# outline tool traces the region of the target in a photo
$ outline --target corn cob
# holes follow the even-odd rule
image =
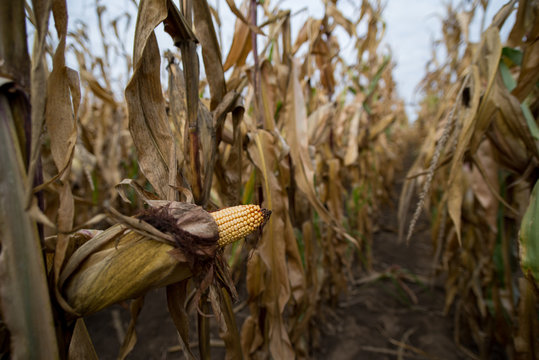
[[[219,236],[218,244],[222,247],[248,235],[263,226],[268,220],[271,214],[271,211],[266,209],[262,209],[257,205],[238,205],[240,206],[229,207],[210,213],[213,217],[218,226]]]

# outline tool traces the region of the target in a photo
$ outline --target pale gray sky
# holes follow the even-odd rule
[[[421,99],[416,90],[417,85],[424,75],[426,62],[430,59],[433,40],[441,38],[441,20],[445,13],[446,4],[460,2],[455,0],[385,0],[385,9],[382,15],[387,25],[384,43],[387,47],[383,51],[391,54],[396,66],[394,71],[398,92],[407,104],[407,112],[411,120],[415,119],[415,113],[414,104]],[[294,16],[292,22],[292,33],[296,34],[303,23],[308,17],[322,18],[324,11],[322,0],[283,0],[279,2],[280,8],[291,9]],[[70,28],[76,19],[82,19],[90,26],[90,36],[97,35],[95,8],[95,0],[68,0],[68,9],[70,16]],[[105,2],[108,10],[107,15],[109,21],[113,18],[126,11],[133,15],[130,28],[125,31],[125,46],[131,52],[136,12],[136,8],[130,0],[121,0],[112,2]],[[228,49],[232,41],[235,17],[230,12],[225,0],[208,0],[211,4],[219,9],[223,25],[221,37],[223,42],[223,48]],[[361,0],[340,0],[337,5],[344,15],[354,19],[354,5]],[[485,20],[485,26],[489,24],[493,16],[506,1],[500,0],[491,0],[487,12]],[[470,37],[472,41],[478,41],[481,32],[480,25],[483,14],[479,11],[473,21]],[[156,31],[162,52],[173,45],[169,36],[165,35],[161,25]],[[351,48],[353,44],[347,42],[347,37],[343,31],[338,34],[345,55],[347,50],[353,55]],[[100,51],[99,43],[95,43],[95,51]],[[506,25],[504,29],[508,31],[511,27]],[[238,7],[241,1],[236,0]]]
[[[451,1],[427,0],[415,0],[411,1],[399,0],[388,0],[383,16],[387,23],[386,43],[391,47],[396,67],[394,73],[399,93],[406,101],[408,114],[411,119],[415,119],[415,104],[421,99],[417,94],[416,87],[425,74],[425,65],[431,57],[432,42],[442,37],[442,25],[441,21],[445,13],[445,5]],[[506,2],[502,0],[491,0],[487,9],[484,26],[488,26],[495,14]],[[478,11],[470,29],[470,41],[476,41],[480,40],[482,11]],[[504,30],[511,28],[506,25]]]

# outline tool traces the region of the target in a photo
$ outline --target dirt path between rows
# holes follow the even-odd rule
[[[342,360],[357,359],[467,359],[453,341],[453,317],[443,315],[444,297],[443,284],[439,279],[431,282],[432,264],[432,254],[428,220],[424,214],[420,220],[410,245],[398,242],[397,229],[398,198],[406,171],[413,158],[410,154],[396,177],[391,203],[383,206],[373,241],[374,274],[362,275],[335,309],[329,310],[323,325],[320,345],[313,355],[314,359]],[[138,342],[128,359],[176,359],[183,358],[179,350],[176,330],[168,313],[163,288],[148,294],[137,324]],[[100,359],[115,359],[129,320],[129,311],[117,304],[107,309],[87,318],[86,323]],[[211,352],[217,360],[223,357],[223,348],[218,344]]]
[[[409,153],[401,170],[397,173],[390,204],[383,205],[373,241],[374,274],[362,277],[351,287],[350,292],[333,313],[334,320],[326,323],[337,325],[325,327],[325,335],[315,359],[341,360],[354,359],[467,359],[453,340],[453,319],[451,315],[444,316],[443,311],[445,299],[443,284],[440,278],[433,278],[432,249],[429,222],[425,213],[421,216],[412,239],[409,244],[398,242],[398,222],[397,215],[399,194],[407,171],[413,160],[413,155]],[[414,211],[415,201],[409,212]]]

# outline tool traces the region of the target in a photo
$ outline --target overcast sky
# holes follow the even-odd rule
[[[389,0],[383,16],[387,23],[386,40],[392,50],[393,57],[397,65],[394,72],[399,93],[406,100],[408,116],[415,120],[414,104],[421,99],[416,96],[416,86],[425,74],[425,64],[431,57],[432,41],[442,37],[441,24],[442,17],[445,13],[445,4],[450,1],[428,0],[415,0],[411,1],[397,0]],[[496,12],[507,2],[502,0],[491,0],[487,9],[484,26],[488,26]],[[470,41],[476,41],[480,40],[482,11],[479,12],[473,20],[470,32]],[[504,30],[510,28],[506,26]]]
[[[382,0],[386,5],[382,16],[387,25],[384,43],[388,46],[384,51],[391,54],[396,66],[394,73],[399,94],[406,101],[408,114],[411,120],[415,119],[414,106],[420,99],[417,93],[416,86],[424,75],[426,61],[430,59],[433,39],[441,39],[441,21],[445,13],[446,3],[460,3],[456,0]],[[324,13],[323,0],[281,0],[280,8],[285,9],[290,8],[295,15],[292,20],[292,34],[296,34],[303,23],[308,17],[321,18]],[[70,28],[76,19],[81,19],[88,23],[90,29],[96,29],[95,0],[68,0],[68,9],[70,16]],[[222,34],[223,48],[228,49],[232,41],[235,17],[231,14],[225,0],[209,0],[209,3],[218,8],[223,22]],[[133,12],[132,27],[134,28],[136,9],[131,1],[126,0],[111,2],[100,1],[107,6],[110,18],[126,11]],[[344,15],[354,19],[353,9],[360,0],[341,0],[337,3]],[[500,0],[491,0],[487,10],[485,26],[489,24],[493,16],[506,1]],[[470,36],[471,41],[477,41],[481,32],[480,26],[482,14],[480,10],[473,21]],[[173,46],[169,36],[164,34],[161,25],[156,32],[158,36],[161,52]],[[347,38],[342,31],[339,41],[345,54],[347,49],[351,50],[352,44],[347,42]],[[132,30],[127,32],[127,48],[132,49],[133,35]],[[505,26],[506,33],[511,26]],[[238,7],[241,1],[235,0]],[[94,34],[97,38],[97,29]]]

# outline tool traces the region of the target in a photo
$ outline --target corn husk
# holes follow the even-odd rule
[[[161,207],[164,203],[155,204],[154,211],[146,215],[145,219],[159,227],[153,234],[147,231],[148,224],[133,218],[129,218],[144,226],[134,229],[135,224],[117,224],[91,238],[76,250],[65,265],[60,277],[60,287],[66,300],[75,312],[75,316],[85,316],[96,312],[112,304],[142,295],[151,289],[175,283],[190,277],[197,268],[196,264],[202,260],[212,262],[217,254],[217,226],[211,215],[199,207],[191,204],[173,202]],[[166,228],[171,224],[162,225],[171,219],[175,221],[175,229]],[[169,235],[175,233],[174,243]],[[177,231],[186,239],[178,238]],[[159,237],[159,230],[166,233]],[[199,246],[191,242],[200,242]]]

